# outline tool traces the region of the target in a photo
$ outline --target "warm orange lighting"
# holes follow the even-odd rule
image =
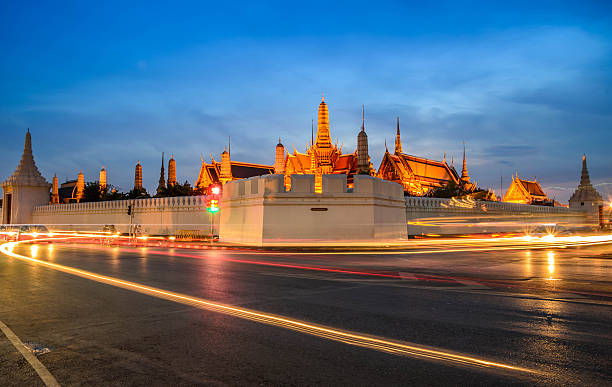
[[[552,252],[548,252],[547,256],[548,258],[548,265],[549,279],[552,279],[552,276],[555,270],[555,257],[554,252],[550,251]]]
[[[551,242],[555,241],[555,236],[551,234],[549,234],[540,238],[541,240],[547,242]]]
[[[218,195],[220,192],[220,187],[216,186],[213,186],[211,190],[211,193],[215,195]]]

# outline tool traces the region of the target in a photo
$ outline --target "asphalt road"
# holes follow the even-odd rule
[[[408,354],[395,354],[315,335],[218,311],[212,311],[101,282],[0,254],[0,320],[23,341],[51,351],[37,357],[61,385],[448,385],[535,384],[602,385],[612,383],[612,247],[606,246],[550,250],[470,251],[424,253],[356,254],[211,250],[205,251],[54,244],[18,245],[14,252],[25,256],[223,304],[353,332],[518,367],[528,371],[478,366]],[[39,377],[5,336],[0,333],[0,385],[43,385]]]

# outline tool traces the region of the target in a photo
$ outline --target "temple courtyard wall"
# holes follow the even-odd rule
[[[314,192],[315,180],[314,175],[291,175],[291,191],[285,192],[282,175],[270,175],[231,182],[225,185],[220,208],[220,240],[224,242],[255,245],[326,244],[395,242],[407,239],[405,204],[402,187],[398,184],[364,175],[356,175],[354,179],[354,189],[347,190],[346,175],[324,175],[322,179],[322,193]]]
[[[595,227],[599,224],[598,219],[595,213],[571,209],[564,207],[555,207],[499,202],[419,197],[406,197],[406,207],[407,231],[409,235],[448,235],[509,232],[522,233],[545,232],[555,232]]]
[[[210,233],[212,220],[214,233],[219,235],[222,242],[249,245],[316,245],[352,243],[375,243],[380,244],[401,242],[414,235],[442,235],[508,232],[532,232],[540,230],[568,229],[597,226],[597,218],[586,212],[560,207],[549,207],[507,203],[435,198],[405,197],[400,185],[374,177],[357,175],[354,180],[354,188],[347,189],[345,175],[323,175],[323,193],[314,193],[314,175],[292,175],[291,191],[285,191],[282,175],[268,175],[230,182],[224,185],[219,212],[212,217],[206,210],[204,197],[178,197],[67,204],[43,205],[35,207],[32,214],[34,224],[44,224],[53,229],[100,231],[106,225],[112,225],[120,232],[128,232],[130,223],[128,204],[133,206],[132,224],[140,225],[142,233],[148,235],[175,235],[182,231],[198,231],[204,234]]]
[[[185,197],[173,197],[79,203],[43,205],[35,207],[33,214],[33,223],[47,225],[52,229],[67,230],[101,231],[105,225],[113,225],[118,232],[127,233],[131,224],[139,225],[142,233],[148,235],[173,235],[181,231],[200,231],[204,233],[210,233],[211,216],[214,226],[214,233],[218,232],[218,215],[212,216],[206,211],[204,198],[197,196],[189,196]],[[133,217],[127,214],[129,205],[132,205]]]

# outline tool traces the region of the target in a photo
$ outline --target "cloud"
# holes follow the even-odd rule
[[[238,160],[272,164],[275,143],[280,136],[287,149],[304,149],[310,138],[310,119],[315,117],[321,91],[327,94],[333,134],[349,153],[354,149],[361,118],[361,103],[366,105],[366,123],[372,160],[378,166],[386,138],[391,146],[395,133],[395,116],[400,116],[405,152],[441,160],[443,153],[459,162],[462,152],[462,140],[466,140],[470,173],[483,187],[494,186],[518,169],[520,175],[537,176],[553,187],[579,177],[579,154],[588,152],[592,176],[612,180],[607,148],[612,141],[611,57],[608,39],[571,27],[541,27],[488,32],[480,35],[422,38],[341,36],[258,39],[237,38],[203,43],[137,62],[138,71],[119,71],[79,82],[58,90],[43,90],[29,94],[24,104],[0,104],[0,130],[8,134],[0,158],[2,165],[17,165],[25,128],[32,127],[36,144],[35,154],[48,175],[71,176],[83,168],[88,176],[95,176],[102,163],[109,169],[109,177],[122,186],[130,187],[135,161],[142,160],[151,189],[156,184],[161,151],[175,153],[180,180],[194,181],[199,168],[200,155],[219,154],[232,136],[232,157]],[[0,167],[0,176],[7,176],[13,171],[8,167]]]

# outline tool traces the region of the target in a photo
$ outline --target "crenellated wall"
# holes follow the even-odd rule
[[[583,211],[578,211],[562,207],[554,207],[498,202],[418,197],[406,197],[406,215],[408,222],[408,235],[437,234],[443,235],[454,234],[504,232],[527,232],[543,227],[572,228],[591,227],[597,224],[591,215]]]
[[[63,228],[95,231],[100,229],[105,225],[113,225],[121,232],[127,232],[130,224],[130,217],[127,213],[129,204],[133,204],[133,224],[140,224],[144,233],[152,235],[172,235],[178,230],[196,230],[209,231],[211,215],[206,211],[204,198],[199,196],[187,196],[185,197],[174,197],[111,201],[47,205],[35,207],[33,216],[35,224],[44,224],[59,229]],[[218,224],[218,214],[213,217],[213,223]]]
[[[225,185],[220,207],[220,240],[224,242],[255,245],[277,245],[358,242],[362,243],[392,241],[399,241],[407,238],[406,229],[405,205],[402,187],[395,183],[364,175],[355,175],[353,190],[347,190],[346,175],[323,175],[322,184],[322,193],[314,193],[315,175],[291,175],[291,191],[285,192],[282,175],[268,175],[232,182]]]
[[[398,184],[364,175],[355,176],[354,189],[347,189],[345,175],[323,175],[321,194],[314,193],[314,175],[292,175],[291,191],[285,191],[282,175],[267,175],[227,183],[224,187],[219,213],[213,216],[214,231],[222,241],[241,244],[262,245],[369,243],[397,242],[406,239],[410,235],[437,234],[441,235],[504,232],[529,232],[541,226],[550,227],[554,225],[566,228],[591,227],[597,225],[597,219],[585,212],[561,207],[535,206],[509,203],[415,197],[404,197],[402,188]],[[33,212],[33,223],[47,225],[55,229],[101,230],[104,225],[114,225],[118,231],[127,232],[130,220],[127,210],[129,203],[133,204],[134,214],[133,223],[141,225],[143,233],[150,235],[171,235],[180,230],[199,230],[209,233],[211,216],[206,210],[204,197],[173,197],[72,204],[38,205]]]

